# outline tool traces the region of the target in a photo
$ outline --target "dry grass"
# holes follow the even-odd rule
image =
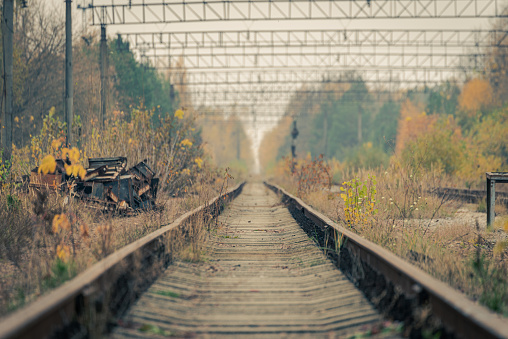
[[[366,238],[388,249],[400,257],[418,266],[435,277],[445,282],[495,311],[508,316],[508,249],[495,250],[496,245],[508,237],[502,228],[508,226],[508,216],[503,206],[496,206],[496,222],[492,230],[486,228],[486,214],[477,212],[477,205],[466,205],[449,197],[433,195],[433,188],[447,186],[448,181],[437,173],[418,171],[392,164],[389,169],[373,171],[361,170],[355,173],[346,173],[341,176],[347,180],[355,177],[366,183],[369,175],[375,175],[377,179],[376,214],[368,218],[368,222],[349,224],[344,211],[345,203],[338,192],[332,192],[316,185],[310,192],[300,196],[309,204],[339,223],[351,229]],[[276,182],[295,194],[299,184],[290,177],[276,178]]]
[[[118,249],[170,223],[182,214],[208,202],[221,191],[225,191],[227,187],[217,172],[204,171],[187,193],[178,197],[159,196],[157,203],[158,209],[153,211],[144,211],[132,216],[123,216],[115,214],[105,214],[83,206],[78,200],[64,205],[65,197],[55,194],[23,194],[9,195],[4,191],[0,193],[0,271],[0,317],[34,300],[39,296],[56,287]],[[172,235],[175,240],[170,246],[182,259],[195,261],[200,260],[202,254],[205,225],[209,220],[206,216],[202,216],[194,222]],[[55,215],[65,214],[69,221],[69,227],[55,230],[53,220]],[[233,183],[229,179],[229,187]]]

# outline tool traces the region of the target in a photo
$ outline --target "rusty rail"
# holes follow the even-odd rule
[[[316,211],[300,199],[295,197],[276,185],[265,183],[272,190],[282,195],[287,203],[299,211],[325,233],[329,235],[329,241],[333,242],[335,232],[342,237],[339,259],[346,251],[349,256],[360,260],[362,265],[371,269],[388,281],[402,290],[405,295],[409,298],[424,300],[431,307],[433,315],[441,321],[445,329],[459,337],[470,338],[508,338],[508,320],[471,301],[464,295],[455,290],[448,285],[432,277],[418,268],[403,260],[387,250],[340,226],[324,215]],[[368,282],[376,285],[377,280]]]
[[[469,189],[451,188],[443,187],[441,188],[437,188],[432,191],[434,193],[441,196],[446,195],[459,200],[470,203],[476,203],[481,200],[487,197],[487,190],[477,190]],[[496,198],[502,203],[508,205],[508,192],[496,192]]]
[[[138,295],[150,284],[162,269],[170,264],[172,255],[169,240],[172,231],[176,230],[206,214],[216,216],[220,211],[224,197],[228,201],[235,198],[242,190],[244,183],[241,183],[205,204],[181,216],[174,222],[124,247],[97,263],[74,278],[36,301],[6,317],[0,323],[0,338],[47,338],[62,335],[67,338],[69,332],[85,331],[85,335],[89,334],[91,321],[96,318],[97,313],[109,312],[113,317],[118,312],[122,312],[136,300]],[[120,286],[127,286],[127,294],[117,295]],[[114,302],[120,299],[121,305]],[[131,284],[137,278],[137,284]]]

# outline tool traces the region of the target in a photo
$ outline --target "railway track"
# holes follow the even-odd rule
[[[477,203],[481,201],[486,199],[487,194],[487,190],[479,190],[456,188],[438,187],[429,191],[429,192],[440,196],[444,196],[448,198],[465,202],[470,203]],[[496,200],[500,203],[508,206],[508,192],[502,191],[496,191]],[[342,186],[340,185],[332,185],[330,191],[334,193],[339,193]]]
[[[247,185],[241,194],[219,218],[220,228],[210,243],[206,260],[201,263],[177,262],[164,273],[135,304],[124,318],[122,323],[135,325],[115,328],[112,338],[144,337],[137,328],[145,323],[170,333],[183,334],[190,333],[207,337],[217,337],[253,334],[257,336],[278,337],[285,335],[294,335],[343,337],[356,332],[364,325],[380,322],[382,318],[365,297],[329,260],[301,228],[277,196],[261,183]]]
[[[436,188],[433,192],[438,195],[442,196],[446,196],[450,198],[462,201],[469,203],[477,203],[482,200],[485,200],[487,195],[487,190],[475,190],[452,188],[448,188]],[[496,192],[496,200],[502,204],[508,206],[508,192],[500,191]]]
[[[112,338],[142,338],[151,336],[242,337],[343,337],[382,321],[383,316],[406,322],[406,334],[417,334],[429,329],[467,338],[508,338],[508,321],[474,303],[461,294],[387,251],[342,228],[301,201],[276,186],[255,183],[236,187],[208,204],[184,215],[179,220],[115,253],[79,276],[30,306],[4,319],[0,324],[0,338],[98,337],[108,328]],[[217,233],[213,231],[201,262],[189,262],[173,259],[170,239],[192,237],[192,224],[221,209],[223,199],[234,199],[219,217]]]

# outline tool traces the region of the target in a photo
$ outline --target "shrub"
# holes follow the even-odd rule
[[[376,196],[377,192],[376,187],[376,177],[370,174],[365,182],[355,178],[342,184],[347,188],[342,187],[339,189],[343,192],[340,195],[344,202],[344,206],[345,224],[351,228],[355,229],[357,228],[372,227],[373,221],[373,217],[378,211],[376,207]]]

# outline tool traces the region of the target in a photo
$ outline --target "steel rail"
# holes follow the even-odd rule
[[[170,248],[167,244],[171,232],[200,217],[204,213],[216,214],[219,212],[216,204],[225,198],[230,200],[240,193],[244,184],[242,183],[209,201],[208,203],[182,215],[172,223],[124,247],[105,258],[61,286],[25,307],[2,319],[0,323],[0,338],[4,339],[15,338],[48,338],[58,333],[65,333],[67,327],[77,323],[86,328],[87,324],[87,307],[95,308],[97,312],[106,312],[98,310],[105,308],[105,295],[111,294],[125,278],[129,269],[143,261],[143,271],[136,272],[136,278],[142,279],[149,283],[153,277],[145,272],[150,268],[158,265],[167,266],[171,260]],[[122,299],[123,302],[131,303],[135,300],[134,296],[141,291],[142,287],[137,291],[130,291],[131,299]]]
[[[474,302],[448,285],[436,279],[387,250],[340,226],[324,215],[318,212],[298,198],[292,195],[277,185],[265,183],[269,188],[283,196],[288,203],[302,213],[324,232],[334,239],[334,232],[343,237],[340,257],[346,251],[359,260],[365,265],[384,277],[390,282],[402,289],[407,296],[426,299],[431,307],[432,314],[441,320],[446,329],[460,337],[467,338],[508,338],[508,321],[502,317]]]
[[[487,197],[487,190],[481,190],[463,189],[457,188],[441,187],[443,188],[438,188],[432,191],[434,193],[441,196],[448,196],[460,200],[467,202],[477,202]],[[496,199],[508,206],[508,192],[496,192]]]

